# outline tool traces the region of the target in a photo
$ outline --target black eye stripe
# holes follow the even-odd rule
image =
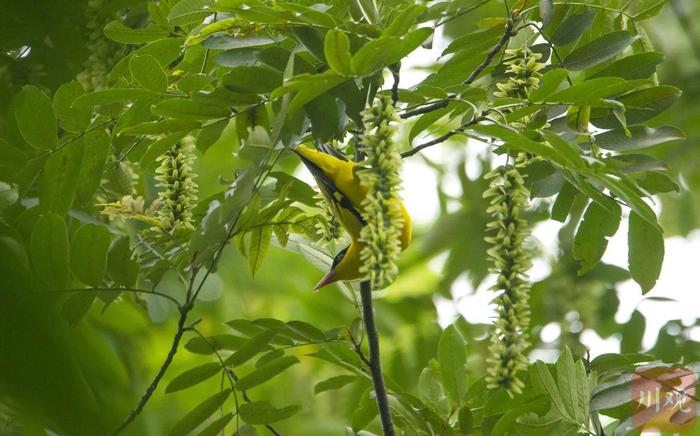
[[[349,246],[337,253],[337,254],[333,260],[331,268],[335,268],[342,260],[345,256],[348,250]]]

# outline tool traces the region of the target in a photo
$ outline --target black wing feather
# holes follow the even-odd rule
[[[338,204],[352,213],[362,225],[367,224],[358,210],[354,206],[348,197],[341,191],[340,191],[324,172],[324,171],[313,162],[301,154],[297,153],[300,157],[302,161],[309,170],[317,182],[321,191],[328,202]]]

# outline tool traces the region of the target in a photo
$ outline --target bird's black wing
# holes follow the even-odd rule
[[[302,161],[309,170],[316,181],[319,188],[329,204],[334,213],[341,214],[341,208],[350,211],[355,218],[364,226],[366,223],[361,214],[354,206],[350,200],[330,179],[321,168],[301,154],[297,152]]]

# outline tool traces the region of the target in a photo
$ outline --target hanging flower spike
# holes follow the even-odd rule
[[[188,229],[193,228],[192,221],[192,210],[197,200],[198,187],[195,181],[192,171],[192,165],[195,159],[193,141],[189,138],[184,138],[158,158],[160,165],[156,171],[157,186],[161,189],[157,200],[159,207],[157,215],[163,230],[170,232],[179,228]]]
[[[527,221],[521,218],[522,211],[527,208],[530,194],[519,171],[527,157],[522,156],[515,165],[499,167],[485,177],[492,179],[491,186],[484,194],[484,198],[490,198],[490,207],[486,210],[494,218],[487,226],[487,231],[492,233],[484,239],[493,246],[487,252],[493,264],[490,271],[497,275],[497,281],[492,290],[502,292],[493,300],[497,307],[497,318],[491,338],[490,355],[487,359],[487,375],[486,380],[489,388],[504,387],[511,396],[521,393],[524,385],[517,375],[519,371],[526,369],[528,362],[525,351],[529,344],[527,333],[530,317],[530,311],[528,303],[529,285],[527,273],[530,267],[530,255],[522,244],[529,233]]]
[[[496,84],[498,90],[493,94],[498,97],[527,98],[531,89],[539,86],[541,75],[541,71],[546,65],[538,61],[542,58],[541,54],[532,52],[528,47],[513,49],[506,49],[505,53],[508,60],[503,63],[506,67],[507,80]]]
[[[328,204],[321,193],[318,191],[314,197],[317,200],[316,203],[321,209],[321,213],[317,215],[317,219],[315,225],[316,231],[323,242],[330,243],[340,238],[341,236],[341,229],[340,224],[333,214]]]
[[[396,129],[393,123],[399,119],[389,97],[382,99],[377,99],[375,105],[363,112],[363,132],[361,136],[362,150],[367,156],[367,167],[357,172],[362,184],[369,190],[362,204],[363,208],[362,214],[366,224],[360,233],[360,241],[365,245],[361,252],[362,267],[361,272],[368,275],[373,289],[379,289],[394,280],[399,272],[396,261],[401,250],[401,231],[404,224],[397,195],[401,181],[399,175],[401,164],[401,158],[393,138]]]

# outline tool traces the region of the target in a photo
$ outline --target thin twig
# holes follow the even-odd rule
[[[44,156],[50,156],[57,152],[69,144],[85,136],[89,133],[100,128],[104,127],[115,120],[117,118],[111,118],[107,120],[93,126],[92,126],[76,135],[68,139],[64,142],[59,144],[57,147],[52,150],[45,153]]]
[[[388,401],[387,391],[385,385],[381,367],[379,343],[378,333],[376,328],[372,303],[372,295],[371,286],[369,281],[363,281],[360,285],[360,292],[362,304],[363,319],[369,347],[369,361],[371,374],[378,408],[382,425],[383,432],[385,436],[394,436],[395,433]]]
[[[179,344],[184,333],[188,329],[185,325],[189,311],[193,308],[193,303],[188,303],[180,309],[180,316],[178,320],[178,324],[176,334],[174,335],[172,343],[167,355],[158,372],[139,401],[137,405],[129,414],[119,427],[111,434],[114,436],[120,434],[141,412],[155,391],[160,381],[166,372],[171,363],[177,351]]]
[[[400,73],[400,69],[401,65],[400,62],[393,65],[389,68],[392,74],[393,78],[393,83],[391,91],[393,105],[396,106],[399,100],[399,91]]]
[[[463,83],[468,85],[474,82],[485,68],[489,66],[495,57],[506,44],[507,44],[511,37],[515,35],[513,31],[513,21],[508,19],[504,33],[498,42],[488,53],[484,60],[471,74]]]
[[[457,134],[463,133],[466,128],[470,126],[478,123],[487,119],[485,114],[478,117],[473,118],[473,119],[457,128],[449,131],[439,137],[416,146],[405,152],[401,153],[401,158],[406,158],[414,155],[424,149],[444,142],[451,137]]]
[[[406,119],[415,116],[434,111],[438,109],[446,107],[449,103],[450,99],[448,96],[448,98],[426,105],[417,109],[411,110],[403,113],[400,116],[401,119]]]
[[[552,53],[557,60],[558,64],[563,64],[563,59],[560,55],[558,51],[553,43],[544,33],[542,27],[537,24],[533,22],[529,22],[523,25],[525,27],[530,26],[535,28],[539,36],[543,38],[543,39],[550,49]],[[573,84],[567,70],[566,79],[570,86],[574,85]]]
[[[510,19],[505,26],[504,33],[498,42],[487,54],[483,61],[468,77],[463,83],[466,85],[472,84],[485,69],[492,63],[494,58],[515,34],[517,34],[517,30],[513,30],[513,23]],[[400,116],[401,119],[406,119],[415,116],[427,113],[446,107],[452,99],[457,96],[449,94],[447,98],[430,103],[422,107],[404,112]]]
[[[451,21],[477,9],[491,1],[492,0],[482,0],[481,2],[471,7],[461,11],[460,12],[449,17],[435,24],[433,28],[437,28]]]
[[[40,291],[35,291],[35,293],[64,293],[87,292],[120,292],[143,293],[158,296],[169,300],[175,304],[178,308],[181,307],[181,303],[172,296],[156,291],[134,288],[106,287],[104,288],[85,288],[63,289]]]

